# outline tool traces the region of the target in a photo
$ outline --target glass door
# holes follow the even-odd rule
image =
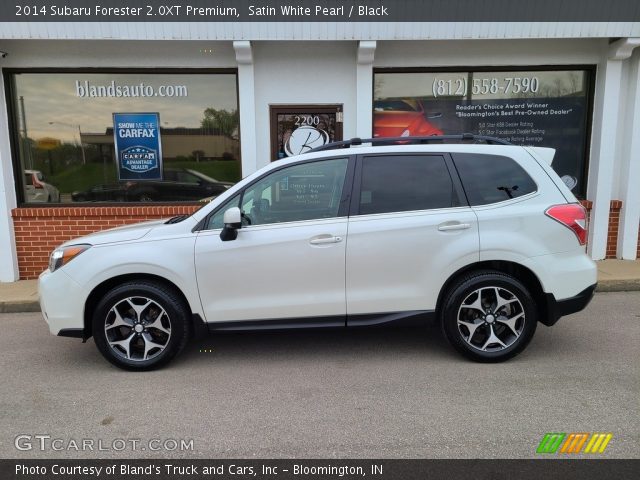
[[[271,131],[271,161],[291,156],[301,154],[330,142],[342,140],[342,105],[278,105],[270,107]]]

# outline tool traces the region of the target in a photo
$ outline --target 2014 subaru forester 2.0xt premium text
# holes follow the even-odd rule
[[[309,327],[351,327],[436,319],[453,348],[471,359],[486,362],[504,361],[525,349],[539,324],[552,325],[562,316],[584,309],[596,287],[596,264],[584,253],[587,235],[586,212],[551,167],[553,149],[515,146],[492,138],[464,135],[440,137],[352,140],[324,146],[303,155],[274,162],[252,174],[191,215],[118,228],[69,241],[52,252],[49,268],[39,276],[41,310],[53,335],[91,338],[108,361],[124,369],[143,370],[163,366],[182,350],[192,335],[208,331]]]

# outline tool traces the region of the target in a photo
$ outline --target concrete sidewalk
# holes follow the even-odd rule
[[[598,261],[598,286],[597,291],[601,292],[624,291],[640,291],[640,261],[610,260]],[[35,312],[40,311],[38,302],[37,285],[37,280],[22,280],[17,282],[7,283],[0,283],[0,313],[29,312]]]

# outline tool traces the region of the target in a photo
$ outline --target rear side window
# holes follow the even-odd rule
[[[362,165],[362,176],[359,214],[372,214],[446,208],[459,205],[458,201],[448,169],[442,156],[432,155],[396,155],[364,157]]]
[[[460,175],[470,205],[474,206],[495,203],[519,197],[536,191],[537,187],[535,183],[523,168],[512,159],[504,156],[478,154],[454,153],[453,157],[455,165]]]

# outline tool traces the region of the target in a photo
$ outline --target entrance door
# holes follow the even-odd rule
[[[291,156],[301,154],[330,142],[342,140],[342,105],[278,105],[270,107],[271,141],[271,161]]]

